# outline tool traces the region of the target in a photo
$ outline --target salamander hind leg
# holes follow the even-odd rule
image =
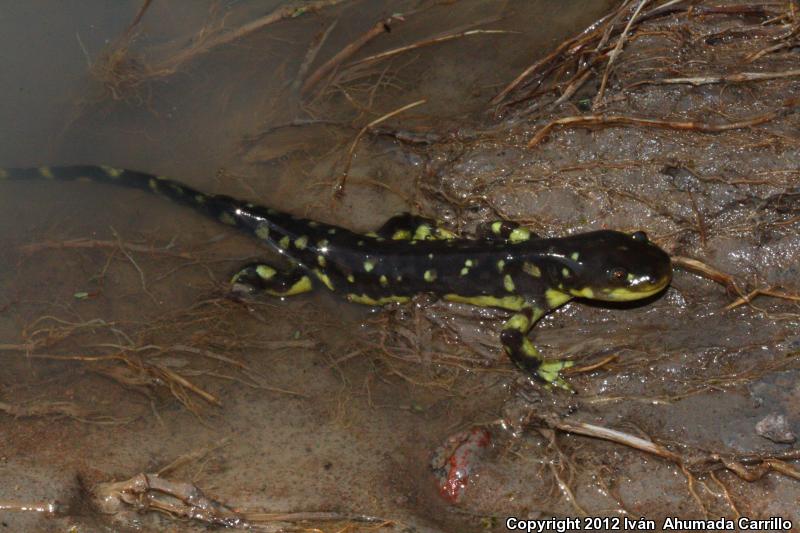
[[[394,240],[446,240],[456,238],[455,234],[444,228],[436,221],[432,219],[408,213],[405,213],[395,216],[386,221],[375,233],[379,237]]]
[[[254,295],[262,293],[278,297],[292,296],[310,291],[314,288],[311,280],[303,269],[296,267],[282,271],[264,263],[252,263],[244,267],[232,277],[232,292],[239,295]]]
[[[559,375],[561,370],[573,366],[573,361],[545,360],[527,337],[527,334],[534,324],[544,314],[541,310],[530,307],[525,307],[507,320],[503,328],[500,338],[505,351],[515,365],[522,370],[545,382],[547,387],[555,386],[572,392],[571,386]]]

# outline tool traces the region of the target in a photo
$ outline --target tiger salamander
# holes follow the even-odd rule
[[[500,342],[515,366],[551,385],[570,388],[559,372],[572,365],[571,361],[545,360],[526,335],[543,315],[576,297],[606,301],[625,301],[643,299],[661,291],[671,282],[671,258],[640,231],[630,234],[610,230],[595,231],[558,238],[538,238],[526,229],[504,221],[487,223],[476,238],[460,238],[426,218],[405,214],[390,219],[374,233],[359,234],[337,226],[306,219],[222,195],[206,194],[184,184],[160,176],[103,166],[64,166],[0,169],[0,179],[30,179],[87,180],[126,186],[159,194],[260,239],[288,259],[291,267],[283,270],[264,263],[247,264],[232,279],[234,289],[251,293],[264,293],[275,296],[289,296],[303,293],[320,284],[356,303],[378,306],[393,302],[405,302],[418,293],[432,293],[447,301],[500,308],[514,312],[501,329]]]

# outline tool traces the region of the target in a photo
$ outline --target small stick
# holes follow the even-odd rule
[[[527,144],[529,148],[535,147],[555,128],[559,126],[598,126],[630,125],[647,126],[656,128],[695,131],[706,133],[717,133],[725,131],[750,127],[765,123],[779,116],[779,111],[773,111],[764,115],[741,121],[724,124],[713,124],[691,121],[668,121],[619,115],[600,115],[602,114],[565,117],[554,120],[542,127]]]
[[[374,120],[362,128],[356,136],[348,151],[346,165],[339,179],[334,187],[334,194],[341,195],[343,192],[346,180],[352,163],[352,159],[357,145],[363,135],[372,127],[403,112],[427,102],[427,99],[422,99],[406,105]]]
[[[746,72],[724,75],[714,75],[698,77],[671,78],[663,79],[649,79],[636,82],[630,85],[629,88],[645,85],[664,84],[687,84],[695,86],[724,83],[738,83],[752,81],[759,81],[795,77],[800,76],[800,69],[795,69],[782,72]]]
[[[364,34],[349,44],[313,72],[303,84],[301,90],[301,94],[306,94],[318,83],[342,63],[351,57],[364,46],[379,35],[391,31],[392,24],[396,22],[404,22],[403,15],[394,15],[378,22]]]
[[[777,291],[772,288],[760,288],[752,291],[745,295],[741,296],[736,300],[725,307],[723,310],[728,311],[740,306],[751,302],[757,296],[761,295],[798,302],[800,302],[800,294],[793,294],[782,291]]]
[[[734,277],[711,266],[698,260],[692,258],[681,256],[674,256],[671,258],[673,265],[695,273],[723,285],[727,288],[732,290],[738,293],[735,283]]]

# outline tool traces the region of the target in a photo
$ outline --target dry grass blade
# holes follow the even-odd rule
[[[360,130],[353,141],[347,153],[345,166],[343,171],[336,183],[334,187],[334,194],[338,196],[343,194],[346,182],[352,162],[353,156],[359,141],[370,128],[403,112],[428,102],[425,98],[415,102],[405,105],[378,118],[369,123]]]
[[[631,16],[610,54],[601,81],[599,90],[594,99],[593,107],[597,108],[602,100],[604,95],[611,67],[620,53],[630,30],[642,9],[646,5],[649,0],[640,0],[640,1],[634,12]]]
[[[383,60],[409,51],[469,36],[476,35],[509,34],[517,32],[505,30],[497,30],[475,29],[466,31],[452,32],[436,37],[419,41],[411,44],[382,52],[360,59],[349,64],[348,67],[356,66],[361,64]]]
[[[672,78],[658,79],[647,79],[631,84],[629,88],[645,85],[664,84],[686,84],[697,86],[710,84],[731,83],[740,83],[754,81],[761,81],[770,80],[800,76],[800,69],[796,69],[779,72],[746,72],[724,75],[711,75],[695,77]]]
[[[161,76],[174,73],[181,66],[185,63],[207,53],[212,50],[239,40],[267,26],[283,20],[295,18],[301,15],[318,11],[324,8],[334,6],[347,0],[316,0],[299,5],[293,3],[279,8],[268,14],[231,31],[220,31],[202,36],[190,46],[157,64],[151,69],[154,74]]]

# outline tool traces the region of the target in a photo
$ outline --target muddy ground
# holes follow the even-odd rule
[[[644,231],[677,259],[674,281],[664,294],[640,305],[608,307],[576,301],[545,318],[532,334],[546,356],[574,359],[579,370],[567,376],[578,394],[546,391],[513,369],[498,349],[497,334],[505,313],[419,299],[406,306],[376,311],[346,304],[322,292],[283,301],[235,302],[226,297],[226,281],[239,264],[270,255],[251,240],[144,193],[80,183],[2,183],[0,198],[0,354],[0,472],[0,518],[9,531],[205,530],[207,518],[232,512],[211,506],[192,521],[153,508],[179,509],[178,501],[139,494],[115,505],[99,506],[105,483],[148,473],[193,485],[253,526],[268,531],[505,531],[505,519],[580,516],[758,519],[779,516],[797,523],[800,492],[793,435],[800,430],[797,380],[800,350],[800,172],[797,105],[797,5],[784,2],[307,2],[299,12],[294,5],[155,1],[138,17],[140,2],[85,2],[72,11],[45,1],[14,4],[0,18],[2,116],[0,159],[3,166],[98,162],[173,176],[189,184],[361,230],[373,229],[394,213],[409,210],[441,219],[453,231],[469,235],[478,222],[504,217],[547,237],[600,228]],[[477,426],[491,433],[492,445],[481,450],[458,503],[441,496],[429,465],[431,454],[450,436]],[[314,70],[373,28],[375,37],[299,97]],[[356,64],[371,55],[448,33],[453,39]],[[251,32],[245,26],[283,5],[284,17]],[[361,127],[416,102],[365,132],[353,149]],[[785,419],[769,432],[759,421]],[[266,513],[339,513],[277,517]]]

